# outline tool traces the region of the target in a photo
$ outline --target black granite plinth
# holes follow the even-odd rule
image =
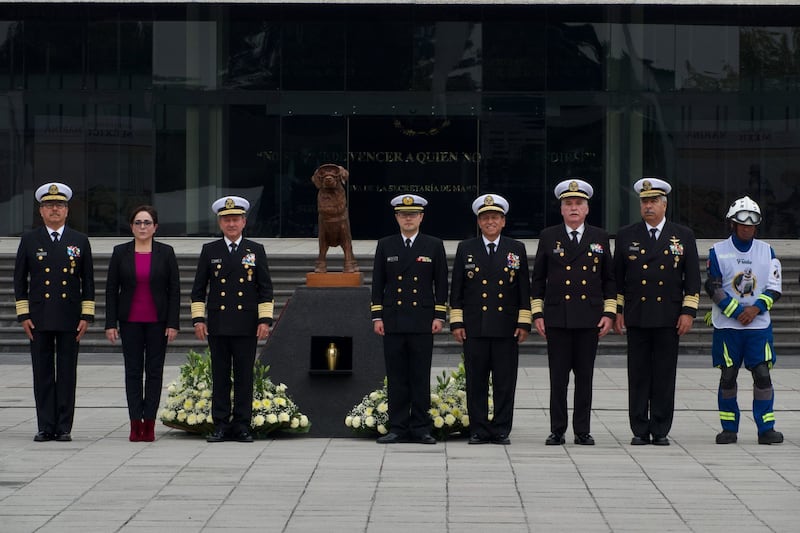
[[[259,358],[262,363],[270,365],[270,376],[274,383],[284,383],[289,387],[288,392],[311,422],[312,426],[308,435],[316,437],[349,437],[355,435],[344,424],[344,419],[351,408],[359,402],[365,394],[382,387],[385,373],[382,338],[373,332],[370,310],[370,289],[365,287],[321,288],[299,287],[286,304]],[[334,343],[338,351],[336,369],[329,370],[326,353],[330,343]]]

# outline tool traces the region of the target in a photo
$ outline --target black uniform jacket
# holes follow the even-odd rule
[[[202,247],[191,295],[191,310],[193,323],[206,321],[206,295],[207,297],[207,327],[210,335],[255,336],[258,323],[272,323],[274,305],[273,290],[264,247],[257,242],[247,239],[242,239],[235,254],[230,253],[223,238],[206,244]]]
[[[621,228],[617,234],[615,250],[615,271],[618,290],[617,301],[617,311],[624,314],[626,326],[635,327],[675,327],[680,313],[695,317],[698,309],[701,280],[697,247],[693,232],[690,228],[667,221],[657,241],[653,243],[645,223],[640,222]]]
[[[562,328],[595,328],[603,315],[614,320],[616,313],[616,289],[614,281],[613,263],[608,234],[602,228],[586,225],[580,243],[576,246],[572,246],[564,224],[545,228],[541,234],[534,262],[531,289],[533,298],[532,307],[533,319],[544,318],[546,326]]]
[[[517,327],[530,331],[531,325],[529,269],[525,244],[501,235],[496,252],[491,260],[480,237],[459,242],[453,267],[450,300],[451,311],[450,329],[465,328],[468,337],[512,337]]]
[[[18,322],[31,318],[35,328],[41,331],[75,331],[79,320],[93,321],[95,312],[95,293],[92,254],[88,236],[65,226],[59,243],[54,243],[46,228],[42,226],[24,234],[21,239],[16,258],[14,274],[14,287]]]
[[[448,266],[443,242],[439,239],[425,234],[418,234],[411,248],[407,249],[401,234],[396,234],[379,240],[376,249],[372,279],[371,312],[372,318],[383,320],[386,333],[431,333],[431,326],[434,318],[445,320],[448,291]]]
[[[179,330],[180,284],[178,264],[172,247],[153,240],[152,247],[149,281],[149,287],[156,307],[158,322],[165,322],[167,327]],[[128,321],[133,295],[137,286],[135,256],[135,242],[131,241],[114,247],[109,266],[106,288],[106,310],[105,329],[118,328],[118,321]]]

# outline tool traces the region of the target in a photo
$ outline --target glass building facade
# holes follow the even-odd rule
[[[700,239],[724,236],[726,205],[745,193],[759,201],[765,214],[762,237],[797,238],[800,227],[800,9],[796,6],[488,5],[56,4],[0,4],[0,235],[16,235],[40,223],[32,193],[43,181],[62,180],[74,188],[70,224],[94,236],[128,235],[127,211],[142,202],[159,208],[161,236],[209,235],[218,231],[209,204],[224,194],[238,194],[252,201],[247,233],[253,237],[312,237],[316,235],[316,191],[309,177],[319,164],[333,162],[348,168],[351,228],[355,239],[373,239],[397,230],[387,201],[398,193],[417,192],[430,200],[424,229],[445,239],[460,239],[476,233],[470,202],[485,191],[502,194],[512,202],[506,232],[518,238],[535,238],[543,227],[561,221],[552,187],[565,177],[580,176],[595,185],[589,221],[613,232],[640,216],[631,184],[641,176],[661,176],[673,184],[668,217],[693,228]]]

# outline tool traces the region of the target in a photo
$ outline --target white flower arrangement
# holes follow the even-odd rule
[[[469,426],[469,418],[466,397],[466,372],[462,361],[457,369],[448,373],[444,370],[441,376],[436,376],[437,383],[432,386],[430,414],[433,426],[432,435],[438,440],[445,440],[454,434],[467,434]],[[376,436],[387,434],[390,430],[388,419],[388,407],[386,379],[384,379],[384,387],[365,395],[361,402],[352,408],[345,418],[345,425],[358,434]],[[493,398],[490,384],[488,404],[489,410],[489,419],[493,419]]]
[[[382,435],[387,434],[389,426],[388,421],[388,407],[386,378],[383,387],[370,393],[363,398],[361,402],[350,411],[345,418],[344,424],[358,434],[371,435],[377,434]]]
[[[187,357],[188,361],[180,369],[180,378],[170,383],[167,388],[168,394],[165,405],[160,412],[160,419],[166,426],[197,434],[206,434],[212,432],[214,428],[211,412],[211,363],[208,349],[202,355],[190,349]],[[269,367],[262,365],[256,360],[254,372],[253,409],[251,423],[251,432],[255,438],[264,437],[276,430],[298,433],[307,433],[311,425],[306,415],[302,414],[296,404],[286,393],[288,387],[284,384],[274,385],[268,376]]]

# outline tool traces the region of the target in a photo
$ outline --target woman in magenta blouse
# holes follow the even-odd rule
[[[129,221],[134,240],[115,246],[109,265],[106,290],[106,313],[105,330],[106,338],[113,344],[121,337],[124,358],[126,395],[131,426],[129,440],[152,442],[155,438],[155,420],[161,393],[166,344],[175,339],[179,328],[180,282],[176,257],[172,247],[154,240],[154,235],[158,226],[158,214],[153,206],[143,205],[134,209]]]

